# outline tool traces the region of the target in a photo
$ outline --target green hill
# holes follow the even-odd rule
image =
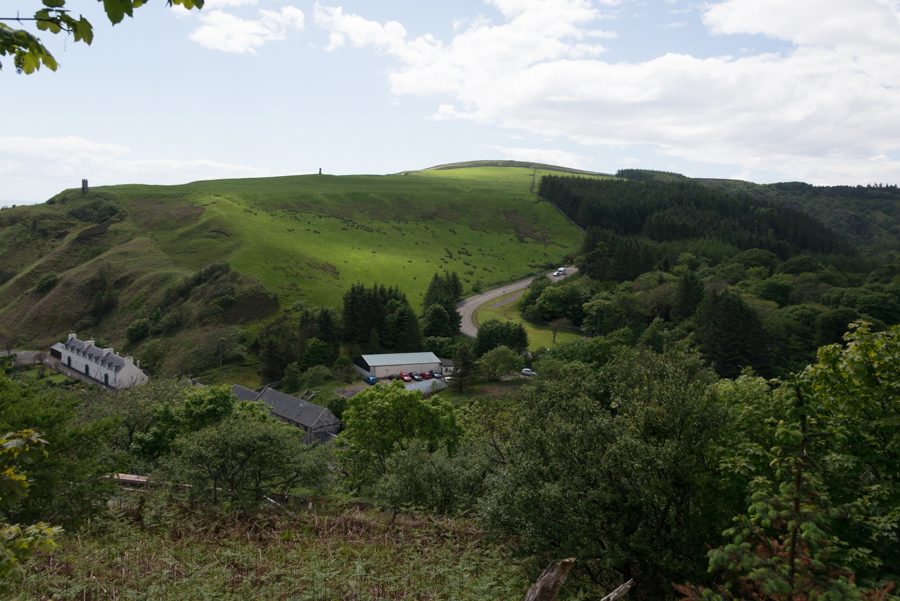
[[[70,331],[125,346],[124,330],[130,322],[177,303],[181,310],[180,325],[198,328],[171,345],[205,352],[195,344],[198,337],[213,336],[224,325],[251,324],[301,300],[310,306],[338,306],[345,291],[355,282],[399,286],[417,309],[433,273],[446,269],[458,272],[467,288],[522,278],[575,252],[582,235],[553,206],[530,193],[537,167],[485,165],[457,169],[443,168],[384,176],[307,176],[205,181],[175,186],[121,185],[63,192],[43,204],[0,210],[0,329],[13,333],[24,346],[42,349]],[[228,262],[233,270],[225,276],[217,272],[187,291],[183,283],[201,269],[220,262]]]

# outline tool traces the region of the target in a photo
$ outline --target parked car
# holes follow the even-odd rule
[[[416,381],[421,381],[423,380],[422,376],[418,373],[417,372],[413,372],[409,375]]]
[[[432,376],[436,379],[438,379],[442,378],[442,374],[440,371],[436,370],[432,370],[431,372]]]
[[[423,372],[420,374],[424,381],[425,380],[429,380],[434,378],[433,373],[429,371],[425,371],[427,372]]]
[[[364,378],[364,381],[368,384],[373,385],[377,383],[377,378],[373,376],[369,376]]]
[[[388,376],[388,379],[392,381],[401,379],[400,376],[399,376],[395,374],[392,374]]]
[[[527,367],[523,369],[521,373],[525,376],[536,376],[536,372],[531,369],[532,368],[527,368]]]
[[[553,275],[556,276],[561,276],[566,274],[566,268],[564,267],[559,267]]]
[[[402,381],[407,382],[411,382],[412,378],[409,373],[404,372],[399,373],[399,377]]]

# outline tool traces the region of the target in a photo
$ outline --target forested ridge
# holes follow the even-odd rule
[[[658,242],[695,238],[717,238],[740,249],[764,248],[784,259],[799,252],[854,255],[854,248],[811,216],[799,210],[744,196],[737,197],[690,181],[655,181],[639,182],[617,179],[602,180],[576,177],[543,176],[539,188],[539,195],[557,206],[583,228],[598,227],[626,236],[640,236]]]
[[[786,182],[763,184],[731,179],[689,178],[679,174],[639,169],[624,169],[617,172],[618,177],[640,182],[656,181],[661,182],[679,181],[696,183],[734,195],[742,195],[755,200],[763,200],[778,206],[784,206],[801,210],[816,218],[858,248],[880,252],[900,249],[900,190],[896,184],[875,183],[852,185],[814,185],[803,182]]]

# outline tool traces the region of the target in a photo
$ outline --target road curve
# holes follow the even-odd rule
[[[478,328],[474,323],[474,314],[477,308],[508,293],[526,288],[536,278],[530,278],[464,299],[457,304],[457,309],[462,318],[461,333],[471,337],[476,337]],[[568,267],[566,276],[553,276],[554,271],[546,274],[554,281],[558,281],[578,271],[573,267]]]

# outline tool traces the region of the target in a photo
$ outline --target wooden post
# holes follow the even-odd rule
[[[523,601],[556,601],[561,590],[573,565],[576,560],[574,557],[557,562],[551,562],[541,575],[537,581],[531,588]]]

